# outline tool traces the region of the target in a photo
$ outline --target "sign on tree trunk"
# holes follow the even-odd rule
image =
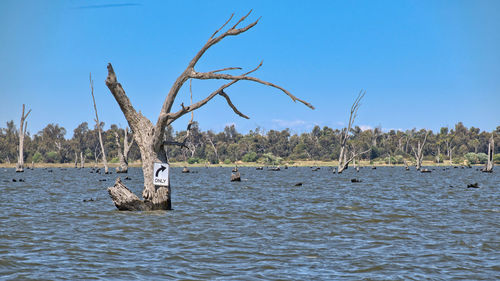
[[[154,167],[153,171],[154,171],[153,179],[153,183],[154,185],[163,186],[169,186],[169,165],[166,163],[154,163]]]

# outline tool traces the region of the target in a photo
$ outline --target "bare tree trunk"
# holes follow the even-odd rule
[[[80,159],[81,163],[80,164],[80,168],[83,169],[85,164],[85,158],[83,153],[81,150],[80,155]]]
[[[96,115],[96,119],[95,119],[98,132],[99,140],[101,148],[102,154],[103,163],[105,170],[105,174],[107,174],[109,173],[108,169],[108,165],[106,157],[106,155],[102,138],[102,136],[99,118],[98,119],[98,114],[95,100],[93,92],[93,82],[90,74],[90,84],[92,97],[95,111]]]
[[[78,168],[78,155],[76,151],[74,152],[75,156],[74,168]]]
[[[116,168],[116,172],[119,173],[128,173],[128,154],[131,146],[134,140],[133,137],[130,143],[128,140],[128,129],[127,127],[124,131],[124,141],[123,150],[122,150],[118,133],[116,131],[114,132],[115,136],[115,141],[118,148],[118,153],[120,165]]]
[[[352,158],[351,156],[348,160],[347,155],[348,151],[347,142],[350,136],[349,133],[355,120],[357,116],[357,112],[359,108],[361,99],[365,96],[366,91],[360,91],[352,106],[351,105],[350,115],[347,128],[346,128],[341,132],[340,151],[338,163],[337,173],[342,173],[348,166],[351,161],[356,157],[363,154],[368,152],[369,150],[359,153],[352,153]]]
[[[98,166],[98,160],[102,153],[99,149],[99,148],[97,145],[94,149],[94,160],[95,162],[94,167],[97,168]]]
[[[279,89],[293,100],[298,101],[313,109],[312,105],[294,96],[283,88],[274,84],[248,75],[261,67],[262,63],[254,69],[239,75],[232,75],[224,73],[229,70],[238,70],[242,68],[231,67],[205,72],[198,72],[194,69],[198,61],[208,49],[228,36],[233,36],[243,33],[257,24],[258,20],[244,27],[237,28],[239,24],[246,19],[250,13],[243,17],[234,25],[223,32],[221,31],[231,20],[233,16],[220,28],[213,34],[201,49],[189,63],[187,67],[176,80],[168,93],[161,110],[156,125],[149,120],[134,108],[117,78],[111,64],[108,64],[108,76],[105,83],[119,105],[134,134],[134,138],[140,149],[144,180],[144,188],[142,194],[143,200],[141,200],[126,188],[118,178],[113,187],[107,189],[116,207],[120,210],[171,210],[171,186],[155,186],[153,182],[154,162],[169,163],[164,149],[166,144],[164,137],[166,127],[182,116],[203,106],[216,96],[222,96],[235,113],[244,118],[249,118],[236,108],[224,90],[241,80],[252,81]],[[214,79],[228,81],[203,99],[188,106],[181,105],[181,109],[172,113],[172,107],[179,91],[184,84],[189,79],[209,80]],[[185,148],[185,143],[180,144]]]
[[[31,111],[30,109],[25,116],[25,104],[23,104],[22,111],[21,119],[20,121],[19,138],[19,142],[18,153],[19,151],[18,161],[16,167],[16,172],[24,172],[24,155],[23,151],[24,147],[24,139],[26,132],[27,126],[27,122],[25,122],[26,118],[27,118]]]
[[[429,131],[426,132],[423,142],[422,141],[422,145],[419,139],[416,151],[412,145],[412,151],[414,152],[416,163],[416,169],[418,170],[422,169],[421,168],[423,157],[423,148],[425,145],[427,137],[429,133]]]
[[[489,141],[488,148],[488,160],[485,169],[482,171],[487,172],[492,172],[493,170],[494,164],[493,160],[494,152],[494,143],[493,132],[492,134]]]
[[[208,134],[206,134],[206,137],[210,143],[213,149],[217,160],[217,164],[221,162],[220,161],[217,149],[215,145],[212,140]]]
[[[436,161],[439,165],[440,161],[440,147],[438,146],[436,158]]]

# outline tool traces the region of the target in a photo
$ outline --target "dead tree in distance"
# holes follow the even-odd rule
[[[114,132],[115,136],[115,141],[118,148],[119,164],[120,162],[119,167],[116,168],[116,172],[119,173],[128,173],[128,155],[130,148],[132,145],[134,141],[133,136],[133,134],[131,134],[132,138],[129,142],[128,131],[128,126],[124,131],[123,151],[122,149],[120,141],[120,137],[116,131]]]
[[[20,122],[19,137],[19,145],[18,149],[19,153],[18,160],[16,167],[16,172],[24,172],[24,138],[26,134],[27,125],[27,121],[25,121],[30,113],[31,109],[25,114],[25,104],[23,104],[22,109],[22,113]]]
[[[411,147],[413,152],[415,156],[416,164],[416,169],[418,170],[422,169],[421,168],[423,157],[423,148],[425,145],[427,137],[429,133],[429,131],[427,131],[424,138],[422,144],[420,140],[418,140],[417,145],[417,149],[412,145]]]
[[[83,170],[85,163],[85,158],[86,158],[82,151],[80,151],[80,168],[82,168]]]
[[[494,142],[493,133],[492,133],[489,141],[488,148],[488,160],[486,166],[483,170],[483,172],[487,172],[491,173],[493,170],[494,162],[493,164],[494,148]]]
[[[342,173],[348,166],[350,162],[358,156],[359,156],[370,151],[370,149],[355,154],[355,150],[353,148],[349,158],[347,157],[348,153],[348,140],[350,136],[349,133],[355,120],[357,116],[357,112],[361,104],[360,103],[361,99],[365,96],[366,91],[361,90],[354,102],[352,106],[351,105],[350,115],[347,127],[342,130],[340,137],[341,137],[340,144],[340,151],[338,163],[337,173]]]
[[[249,118],[238,110],[225,91],[229,87],[239,81],[244,80],[251,81],[279,89],[287,95],[294,101],[298,101],[313,109],[311,104],[294,96],[288,91],[280,86],[248,75],[258,70],[262,65],[262,61],[256,68],[238,75],[225,74],[229,71],[242,69],[239,67],[228,67],[207,72],[199,72],[195,70],[195,66],[209,48],[215,45],[226,37],[239,35],[247,31],[256,25],[259,19],[243,27],[238,27],[249,15],[251,11],[241,18],[231,27],[226,30],[222,31],[230,22],[234,14],[218,29],[212,35],[189,63],[185,69],[175,81],[165,99],[156,124],[153,123],[133,107],[121,84],[117,80],[116,75],[111,64],[108,64],[108,75],[105,83],[119,105],[130,127],[134,133],[134,138],[140,150],[144,180],[144,186],[142,194],[143,200],[141,200],[134,194],[118,179],[113,187],[107,189],[116,207],[120,210],[166,210],[171,209],[171,186],[155,186],[153,182],[153,168],[155,162],[167,163],[167,157],[165,151],[164,133],[166,127],[182,116],[203,106],[215,97],[220,96],[224,97],[229,106],[236,114],[244,118]],[[196,102],[189,106],[182,104],[180,109],[176,111],[171,108],[181,88],[189,79],[210,80],[224,80],[228,81],[203,99]]]
[[[76,151],[73,153],[75,154],[75,158],[74,167],[75,169],[78,168],[78,155]]]
[[[91,91],[96,117],[95,121],[96,123],[96,127],[98,131],[98,135],[100,144],[103,163],[105,171],[105,174],[108,174],[108,164],[107,162],[105,150],[102,138],[101,128],[99,119],[94,95],[93,90],[93,81],[90,73],[90,83]],[[97,162],[97,157],[96,160]]]

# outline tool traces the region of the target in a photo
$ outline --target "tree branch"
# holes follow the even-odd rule
[[[107,86],[113,95],[129,124],[133,132],[139,132],[139,121],[141,116],[135,110],[120,83],[118,83],[116,75],[110,62],[107,67],[108,69],[108,75],[105,82]]]
[[[225,74],[210,72],[206,72],[202,73],[193,71],[193,72],[189,77],[202,80],[214,79],[233,80],[246,80],[256,82],[261,84],[279,89],[292,99],[295,102],[299,101],[313,110],[315,108],[311,104],[301,99],[300,99],[293,95],[287,90],[275,84],[270,82],[264,81],[256,77],[246,76],[248,74],[238,75],[233,75]],[[261,63],[254,71],[258,69],[263,64]]]
[[[229,70],[240,70],[243,68],[239,67],[229,67],[221,69],[211,71],[208,73],[214,73],[221,72]]]
[[[164,116],[169,113],[177,95],[180,89],[183,85],[190,78],[190,74],[195,71],[194,70],[195,65],[208,49],[216,44],[226,37],[238,35],[250,29],[258,23],[259,19],[242,28],[236,29],[237,25],[247,18],[251,11],[239,20],[236,25],[235,25],[217,37],[213,38],[219,31],[229,23],[233,16],[220,28],[214,33],[200,50],[189,63],[185,70],[183,72],[176,80],[170,90],[166,98],[162,107],[160,115],[156,125],[156,130],[161,130],[162,133],[166,126],[168,117]]]
[[[240,112],[234,105],[231,101],[228,95],[223,91],[219,92],[219,95],[223,96],[226,100],[228,104],[233,110],[236,114],[246,119],[249,119],[249,117]]]

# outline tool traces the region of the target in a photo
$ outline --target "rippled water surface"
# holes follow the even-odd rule
[[[340,175],[333,174],[327,167],[315,172],[308,168],[291,168],[279,172],[257,171],[253,168],[241,168],[242,182],[229,182],[231,168],[190,168],[197,173],[182,174],[180,168],[171,169],[174,211],[140,212],[118,212],[108,196],[106,188],[112,185],[117,176],[90,173],[90,169],[36,169],[17,174],[11,169],[0,169],[0,280],[47,279],[89,280],[93,279],[142,280],[177,279],[234,279],[257,280],[263,279],[306,280],[310,279],[401,280],[444,279],[500,280],[500,173],[485,174],[473,169],[433,168],[432,173],[422,174],[399,167],[371,169],[365,168],[358,173],[351,169]],[[137,194],[141,193],[142,171],[132,167],[126,185]],[[467,183],[479,183],[479,188],[467,188]],[[351,183],[352,178],[361,179],[360,183]],[[15,178],[26,182],[11,182]],[[96,201],[82,202],[91,198]]]

